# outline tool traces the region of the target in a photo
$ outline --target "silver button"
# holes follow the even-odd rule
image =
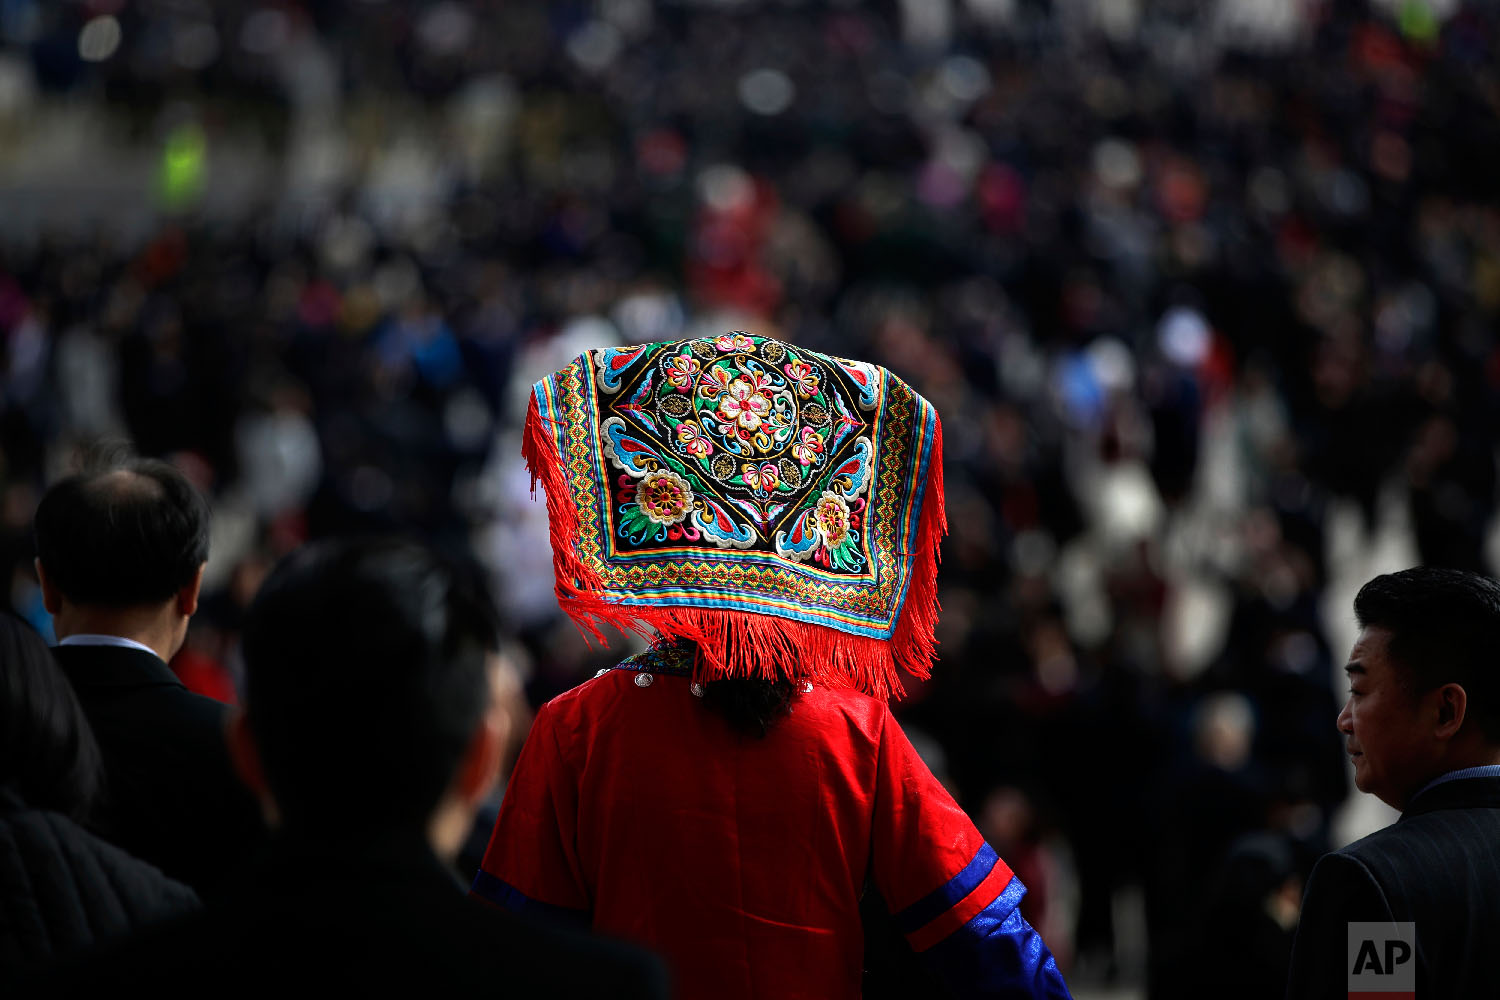
[[[804,693],[811,693],[813,690],[813,684],[809,681],[803,680],[801,687],[801,691]]]
[[[706,687],[699,683],[695,682],[690,685],[690,691],[692,695],[699,698],[703,698],[706,693]]]
[[[637,686],[643,688],[651,686],[654,682],[654,676],[648,672],[641,672],[636,675],[634,682]]]
[[[596,679],[605,675],[609,672],[610,668],[602,668],[598,670],[594,676]]]

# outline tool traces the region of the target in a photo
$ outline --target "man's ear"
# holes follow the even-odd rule
[[[248,718],[243,710],[232,709],[226,720],[225,727],[226,743],[234,770],[242,782],[261,803],[268,822],[274,825],[276,818],[275,802],[265,778],[258,746],[248,722]]]
[[[45,609],[51,615],[55,616],[60,612],[62,603],[62,594],[49,579],[44,570],[39,557],[34,559],[34,567],[40,584]]]
[[[196,612],[204,573],[206,566],[206,562],[199,566],[190,582],[182,587],[178,592],[175,599],[177,611],[185,617],[190,617]]]
[[[1467,696],[1465,689],[1457,683],[1449,683],[1442,686],[1435,691],[1437,715],[1434,735],[1443,740],[1449,740],[1456,736],[1462,726],[1466,716]]]

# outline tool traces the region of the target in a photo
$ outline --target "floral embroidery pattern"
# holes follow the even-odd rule
[[[755,344],[749,337],[741,333],[734,333],[718,337],[715,341],[716,348],[721,352],[750,351],[755,350]]]
[[[684,478],[671,471],[659,469],[648,473],[637,483],[628,477],[621,484],[621,501],[619,511],[622,516],[619,531],[619,536],[637,545],[647,540],[664,541],[698,537],[695,530],[678,528],[693,510],[693,492]]]
[[[742,477],[745,483],[757,492],[769,493],[776,487],[779,477],[778,467],[771,463],[765,463],[758,467],[751,464],[744,465],[742,471]]]
[[[852,511],[847,501],[837,493],[824,491],[816,503],[813,516],[816,532],[823,544],[814,554],[815,561],[841,569],[858,569],[864,562],[857,549],[860,510]],[[863,509],[863,500],[858,500],[859,510]]]
[[[635,546],[681,541],[670,529],[697,530],[722,548],[752,548],[761,543],[775,551],[775,533],[806,512],[821,489],[868,480],[868,450],[857,447],[870,425],[860,411],[865,386],[852,382],[846,390],[830,375],[827,361],[772,340],[735,333],[712,339],[637,349],[616,349],[597,365],[605,395],[619,400],[601,426],[607,443],[606,458],[633,482],[621,486],[615,504],[622,519],[612,535]],[[839,535],[839,559],[800,550],[795,558],[831,568],[858,571],[867,561],[855,551],[860,535]],[[858,468],[838,470],[852,456]],[[656,497],[670,485],[670,500]]]
[[[705,386],[705,391],[719,396],[717,415],[722,422],[720,433],[733,434],[748,441],[753,433],[759,431],[761,424],[770,415],[771,401],[765,391],[767,385],[763,376],[756,376],[754,382],[741,379],[733,381],[724,392],[716,392],[712,386]]]
[[[805,398],[810,398],[818,393],[821,378],[808,364],[799,361],[783,365],[783,370],[794,385],[799,395]]]
[[[695,458],[704,458],[713,453],[714,445],[697,424],[689,423],[684,423],[677,426],[676,434],[677,442],[685,453]]]
[[[823,439],[817,432],[815,428],[803,426],[798,442],[792,445],[791,451],[793,455],[801,465],[806,466],[814,464],[818,456],[823,450]]]
[[[668,382],[680,392],[687,392],[691,391],[694,380],[701,367],[698,361],[690,354],[683,354],[672,358],[665,364],[664,369]]]
[[[923,482],[936,425],[931,406],[887,371],[736,332],[723,337],[592,351],[537,387],[538,406],[567,468],[570,506],[580,512],[576,553],[599,573],[606,596],[627,603],[670,602],[778,613],[789,605],[814,615],[833,615],[870,635],[889,636],[901,602],[918,495],[911,484]]]
[[[670,471],[661,471],[647,475],[638,487],[637,502],[648,519],[657,524],[670,525],[679,523],[686,518],[692,507],[692,491],[682,477]]]

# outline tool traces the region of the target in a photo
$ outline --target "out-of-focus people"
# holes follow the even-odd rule
[[[208,550],[209,508],[204,498],[179,470],[162,461],[136,459],[110,461],[58,481],[43,497],[35,512],[36,569],[59,642],[53,653],[75,691],[99,743],[105,770],[105,789],[97,826],[102,835],[208,896],[264,839],[263,825],[253,799],[236,777],[224,742],[227,706],[189,691],[166,665],[184,643],[190,617],[196,610]]]
[[[1375,574],[1414,563],[1500,568],[1493,444],[1500,421],[1500,176],[1490,68],[1500,62],[1500,20],[1492,3],[1200,2],[574,3],[563,16],[549,0],[383,4],[160,3],[109,11],[34,0],[4,0],[0,31],[0,549],[15,609],[44,628],[28,525],[47,473],[82,436],[122,431],[152,454],[195,452],[214,472],[216,525],[239,509],[247,532],[216,531],[214,561],[228,567],[255,537],[279,555],[309,537],[403,525],[452,543],[488,530],[481,553],[536,668],[527,691],[537,705],[607,664],[560,619],[530,524],[513,517],[510,449],[534,381],[591,345],[666,341],[751,323],[794,342],[895,367],[945,410],[953,532],[945,551],[942,670],[895,709],[943,745],[961,804],[1000,782],[1043,790],[1080,871],[1077,980],[1133,981],[1146,949],[1137,910],[1156,841],[1139,803],[1187,756],[1191,711],[1206,693],[1233,688],[1250,698],[1257,725],[1252,757],[1272,784],[1275,815],[1310,862],[1330,847],[1333,821],[1368,833],[1368,807],[1347,809],[1332,650],[1347,651],[1346,595]],[[178,175],[170,205],[146,192],[157,165]],[[218,661],[234,672],[232,632]]]
[[[911,677],[930,673],[936,615],[937,546],[944,530],[941,429],[934,407],[885,370],[737,331],[713,338],[589,351],[536,386],[526,429],[526,458],[546,491],[558,596],[575,621],[657,630],[653,645],[542,707],[511,779],[473,894],[515,911],[572,912],[598,929],[646,944],[666,955],[685,998],[859,997],[864,959],[860,898],[869,877],[932,979],[964,997],[1068,997],[1053,955],[1019,910],[1026,889],[919,757],[885,702]]]
[[[1037,807],[1024,790],[1010,786],[1001,786],[989,791],[976,818],[976,824],[985,838],[1004,858],[1029,890],[1021,904],[1021,912],[1030,923],[1042,932],[1055,956],[1063,963],[1071,951],[1071,926],[1063,916],[1064,907],[1059,900],[1061,885],[1070,875],[1043,838]]]
[[[530,924],[467,899],[450,866],[498,772],[510,725],[497,677],[495,612],[464,575],[422,545],[392,539],[314,543],[290,556],[270,575],[250,611],[245,630],[246,704],[228,731],[236,764],[276,829],[270,848],[226,896],[201,913],[110,953],[60,986],[81,988],[126,981],[153,994],[183,995],[230,975],[232,991],[261,997],[284,988],[383,995],[396,988],[441,997],[498,992],[517,997],[665,997],[665,978],[658,961],[634,948],[591,938],[576,931]]]
[[[1248,698],[1236,692],[1219,692],[1204,699],[1194,714],[1192,755],[1164,778],[1152,817],[1157,825],[1147,885],[1150,960],[1148,980],[1152,997],[1170,998],[1199,995],[1183,983],[1201,926],[1200,916],[1215,877],[1234,841],[1266,826],[1269,800],[1264,775],[1251,757],[1256,725]]]
[[[1353,760],[1355,786],[1401,811],[1401,820],[1319,860],[1308,881],[1286,994],[1293,1000],[1347,995],[1350,974],[1349,922],[1415,922],[1415,987],[1417,996],[1468,997],[1494,995],[1500,980],[1494,968],[1493,944],[1500,932],[1500,798],[1500,672],[1492,661],[1500,642],[1500,585],[1475,572],[1420,567],[1372,578],[1355,596],[1354,612],[1361,629],[1346,666],[1351,690],[1336,722]]]
[[[1153,989],[1150,996],[1192,998],[1211,996],[1225,1000],[1262,1000],[1280,995],[1285,988],[1302,887],[1295,854],[1283,835],[1262,832],[1245,835],[1229,847],[1217,872],[1206,882],[1201,899],[1185,899],[1182,906],[1190,911],[1192,925],[1185,933],[1180,965],[1161,990]]]
[[[192,890],[87,831],[81,824],[98,797],[102,778],[101,756],[76,697],[38,634],[11,614],[0,614],[0,985],[7,977],[72,957],[87,948],[198,907]]]

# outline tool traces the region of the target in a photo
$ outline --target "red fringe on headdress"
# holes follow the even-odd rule
[[[568,487],[568,473],[554,436],[541,419],[536,396],[532,394],[523,432],[522,454],[532,477],[532,493],[540,481],[545,494],[555,574],[555,589],[560,605],[586,633],[602,643],[604,639],[595,622],[595,618],[613,623],[619,614],[620,606],[601,597],[604,582],[595,569],[579,557],[576,545],[580,530],[579,515]],[[644,634],[644,630],[625,624],[625,628]]]
[[[830,687],[853,688],[880,699],[903,696],[902,670],[921,680],[929,676],[936,645],[935,630],[938,615],[937,576],[940,543],[947,530],[944,500],[942,428],[937,420],[907,593],[892,639],[884,640],[850,634],[827,626],[768,615],[709,608],[623,604],[602,596],[603,582],[597,571],[578,557],[579,514],[567,484],[568,473],[554,436],[545,425],[533,394],[524,428],[523,455],[531,472],[533,492],[539,481],[545,491],[559,603],[586,635],[605,642],[597,622],[647,636],[651,629],[666,636],[688,639],[699,647],[693,677],[700,682],[729,677],[804,680]]]

